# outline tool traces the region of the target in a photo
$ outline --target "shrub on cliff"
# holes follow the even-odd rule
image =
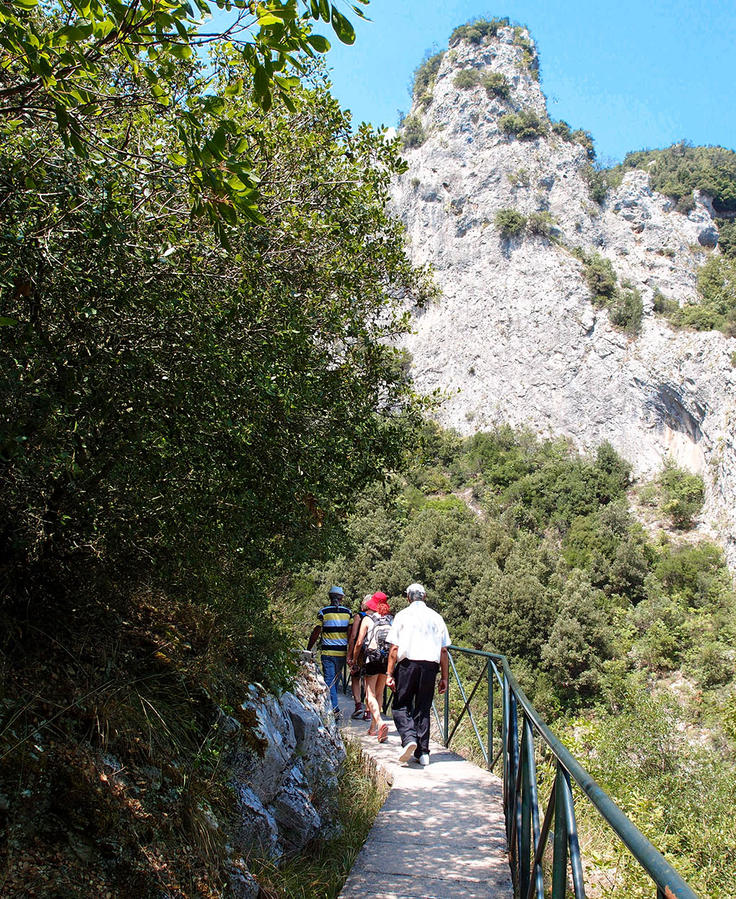
[[[494,218],[494,223],[504,238],[508,238],[522,234],[527,224],[527,220],[525,216],[517,210],[510,208],[504,208],[497,211]]]
[[[693,520],[702,507],[704,500],[704,485],[702,477],[690,473],[678,467],[673,462],[668,462],[659,478],[664,498],[662,509],[665,514],[669,515],[676,528],[687,529],[693,527]]]
[[[652,188],[676,200],[678,211],[687,212],[694,206],[692,194],[694,190],[702,190],[712,198],[716,213],[736,212],[736,152],[722,147],[694,147],[681,142],[661,150],[649,150],[633,152],[626,155],[622,164],[612,169],[612,173],[623,172],[635,168],[642,169],[649,174]]]
[[[416,148],[422,145],[426,139],[426,135],[421,121],[418,116],[410,115],[404,119],[401,128],[401,134],[402,144],[404,148]]]
[[[432,102],[432,92],[438,71],[444,56],[444,52],[439,52],[426,58],[415,71],[414,76],[412,96],[415,102],[426,107]]]
[[[460,89],[470,89],[480,84],[482,79],[479,70],[472,68],[467,68],[459,71],[454,75],[453,84]]]
[[[455,28],[450,36],[449,43],[450,48],[454,46],[463,40],[476,45],[481,44],[485,39],[495,37],[501,27],[505,27],[509,25],[509,18],[495,18],[488,20],[482,18],[478,18]]]
[[[510,113],[503,116],[499,119],[499,126],[504,133],[515,137],[520,140],[532,140],[547,133],[547,125],[532,109],[524,109],[517,113]]]
[[[496,72],[492,72],[485,74],[482,78],[482,83],[488,95],[497,97],[501,99],[507,99],[510,94],[510,86],[508,80],[502,73]]]
[[[609,314],[611,322],[618,327],[630,334],[638,334],[641,328],[643,313],[643,305],[641,296],[639,291],[635,289],[624,289],[616,292],[609,305]]]

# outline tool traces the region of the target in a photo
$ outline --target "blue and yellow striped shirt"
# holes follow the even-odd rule
[[[352,616],[351,610],[344,606],[338,605],[330,605],[320,609],[317,615],[322,630],[321,635],[321,655],[344,657],[347,653],[348,631]]]

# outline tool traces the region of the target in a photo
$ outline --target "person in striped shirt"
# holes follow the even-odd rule
[[[344,600],[344,592],[341,586],[332,586],[329,592],[330,604],[320,609],[317,614],[318,622],[310,636],[307,648],[311,650],[321,633],[321,642],[320,646],[322,667],[325,681],[329,689],[333,712],[336,719],[340,717],[337,689],[337,683],[345,668],[348,643],[348,632],[353,612],[341,602]]]

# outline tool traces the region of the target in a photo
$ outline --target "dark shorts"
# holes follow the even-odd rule
[[[371,676],[381,674],[386,674],[387,670],[387,660],[380,662],[366,662],[363,672],[364,676]]]

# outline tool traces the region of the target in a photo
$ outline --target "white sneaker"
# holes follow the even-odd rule
[[[428,753],[422,753],[419,757],[419,762],[421,766],[425,767],[430,764],[430,758]]]
[[[404,764],[413,756],[415,751],[417,747],[417,743],[411,740],[406,746],[402,747],[401,752],[398,759],[399,763]]]

